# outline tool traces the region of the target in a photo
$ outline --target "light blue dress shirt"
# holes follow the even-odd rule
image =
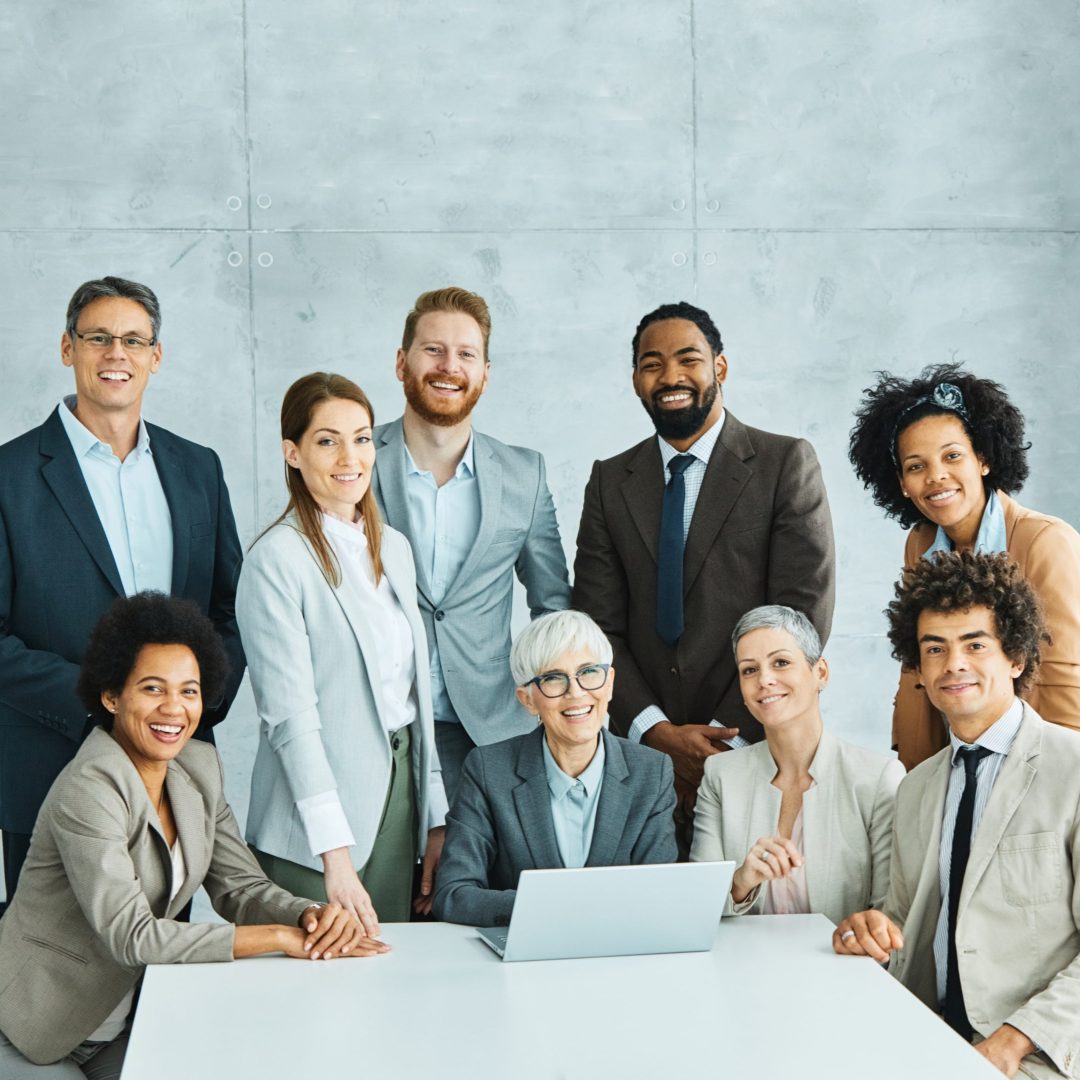
[[[990,490],[981,520],[973,552],[980,554],[994,554],[1007,552],[1007,538],[1004,512],[994,490]],[[954,545],[943,528],[939,526],[936,532],[934,540],[922,557],[929,559],[938,551],[949,552],[954,551]]]
[[[602,785],[605,759],[605,748],[602,736],[598,735],[596,752],[586,769],[576,778],[569,776],[559,767],[549,749],[546,737],[542,740],[544,762],[557,845],[565,868],[580,868],[585,865],[592,842],[599,796]]]
[[[431,472],[419,468],[404,442],[406,482],[411,544],[418,561],[426,573],[434,602],[440,603],[460,570],[477,537],[481,516],[480,493],[474,467],[473,439],[472,434],[453,477],[440,487]],[[429,660],[434,720],[440,722],[461,723],[449,698],[442,672],[437,641],[431,639]]]
[[[70,395],[61,402],[59,414],[108,542],[126,595],[152,589],[169,594],[172,588],[173,537],[170,511],[155,463],[146,424],[140,419],[136,446],[122,462],[109,445],[101,441],[75,417],[76,396]]]

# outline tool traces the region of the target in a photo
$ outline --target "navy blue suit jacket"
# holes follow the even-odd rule
[[[30,834],[39,808],[54,779],[74,755],[88,731],[85,711],[75,693],[78,670],[92,628],[111,603],[124,592],[111,550],[57,410],[42,424],[0,447],[0,830]],[[207,708],[199,731],[204,737],[225,715],[244,673],[244,658],[234,613],[234,596],[242,553],[219,459],[213,451],[147,423],[153,456],[171,514],[174,545],[172,595],[191,599],[213,620],[226,645],[232,668],[224,700]]]

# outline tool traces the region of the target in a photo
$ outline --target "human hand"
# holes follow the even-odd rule
[[[732,900],[739,904],[755,889],[764,882],[788,876],[792,870],[803,865],[805,860],[791,840],[778,836],[760,838],[752,845],[743,862],[735,872],[731,889]]]
[[[642,739],[648,746],[668,754],[672,759],[675,773],[696,786],[701,782],[705,758],[730,748],[722,741],[739,735],[738,729],[717,727],[706,724],[690,724],[676,725],[664,720],[650,728]]]
[[[973,1047],[1006,1076],[1011,1078],[1017,1075],[1021,1061],[1027,1055],[1035,1052],[1036,1047],[1030,1038],[1014,1027],[1008,1024],[1003,1024],[987,1038]]]
[[[378,919],[368,894],[361,883],[353,866],[348,848],[338,848],[323,853],[322,857],[324,868],[324,884],[329,902],[335,903],[358,919],[367,935],[376,939],[380,934]]]
[[[439,826],[429,830],[427,844],[422,862],[420,889],[419,894],[414,900],[413,909],[419,914],[428,915],[432,910],[435,874],[441,857],[445,839],[446,826]]]
[[[903,948],[903,939],[901,930],[881,911],[870,909],[850,916],[842,921],[833,933],[832,942],[835,953],[843,955],[869,956],[881,963],[888,962],[891,952]]]

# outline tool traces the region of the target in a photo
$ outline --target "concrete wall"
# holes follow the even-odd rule
[[[40,422],[71,383],[57,353],[66,302],[79,281],[112,272],[151,284],[163,300],[165,360],[146,397],[146,416],[220,451],[245,542],[280,509],[284,498],[275,418],[284,387],[307,370],[336,368],[365,386],[381,421],[399,414],[402,398],[391,368],[404,314],[419,291],[452,282],[484,293],[493,308],[492,383],[475,417],[485,432],[544,451],[570,559],[589,465],[641,439],[650,428],[629,386],[629,340],[638,317],[660,302],[688,298],[712,311],[731,359],[727,403],[747,423],[810,437],[823,462],[837,529],[840,569],[826,720],[839,734],[885,748],[895,676],[880,617],[901,558],[902,532],[874,509],[851,475],[844,456],[851,411],[875,368],[912,373],[928,362],[955,359],[1004,382],[1029,419],[1034,469],[1023,502],[1080,521],[1075,356],[1079,283],[1080,29],[1076,4],[1062,0],[912,0],[908,3],[742,0],[510,4],[246,0],[139,5],[106,0],[95,5],[6,4],[0,11],[4,106],[0,116],[0,331],[6,340],[0,440]],[[243,816],[257,721],[247,688],[221,736],[231,798]]]

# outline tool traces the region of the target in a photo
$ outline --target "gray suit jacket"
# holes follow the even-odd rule
[[[546,483],[543,457],[535,451],[507,445],[474,430],[474,462],[481,503],[481,522],[477,537],[459,573],[437,605],[424,567],[416,563],[418,602],[429,639],[437,648],[443,676],[453,708],[474,743],[484,745],[529,731],[534,722],[516,700],[508,662],[514,575],[523,583],[532,617],[569,606],[570,588],[553,502]],[[385,521],[411,538],[402,423],[400,419],[374,429],[378,457],[373,487]]]
[[[842,741],[824,732],[809,771],[816,783],[803,795],[803,822],[806,886],[812,910],[838,922],[852,912],[881,905],[888,885],[895,797],[904,769],[898,760]],[[756,839],[776,834],[782,794],[772,783],[777,768],[766,741],[753,746],[707,758],[695,810],[692,861],[744,860]],[[766,891],[760,887],[737,906],[728,901],[727,914],[761,913]]]
[[[635,717],[649,705],[658,705],[673,724],[720,722],[740,729],[751,742],[762,738],[760,726],[743,706],[729,636],[736,622],[749,608],[768,603],[786,604],[806,613],[826,641],[833,613],[835,566],[832,526],[823,480],[813,448],[806,441],[749,428],[728,412],[705,474],[687,540],[684,559],[685,632],[674,648],[664,643],[655,631],[657,555],[664,485],[663,467],[655,435],[612,459],[596,462],[586,489],[577,545],[573,605],[595,619],[612,642],[617,676],[611,707],[612,729],[624,735]]]
[[[361,869],[372,852],[392,771],[390,741],[383,722],[383,694],[377,646],[379,627],[346,589],[333,589],[327,581],[306,538],[291,524],[283,521],[258,538],[244,562],[237,590],[236,610],[260,721],[258,747],[252,777],[246,837],[259,850],[320,871],[323,863],[312,851],[296,803],[313,795],[336,790],[355,840],[352,852],[354,867]],[[439,770],[433,730],[425,632],[416,605],[416,588],[411,552],[404,536],[384,527],[381,552],[384,571],[413,632],[419,719],[412,725],[412,763],[418,815],[418,851],[425,851],[428,830],[428,773]]]
[[[969,1018],[975,1030],[985,1037],[1007,1022],[1031,1037],[1067,1077],[1080,1075],[1080,754],[1080,734],[1045,722],[1025,703],[1022,723],[1012,748],[999,773],[975,835],[959,901],[956,936],[960,975]],[[904,948],[895,953],[889,970],[931,1008],[938,1009],[933,941],[940,908],[939,843],[952,752],[948,746],[912,770],[900,786],[897,798],[890,886],[883,909],[903,930]]]
[[[446,841],[437,875],[434,909],[437,919],[479,926],[508,925],[521,870],[562,867],[555,834],[542,749],[542,728],[528,734],[471,751],[465,762],[460,789],[448,819]],[[675,801],[671,759],[643,746],[629,743],[604,730],[605,762],[593,837],[586,866],[600,866],[674,862],[677,855],[673,819]]]
[[[107,732],[96,727],[51,788],[37,821],[17,891],[0,925],[0,1029],[31,1062],[44,1065],[61,1059],[95,1030],[139,980],[147,964],[231,961],[235,928],[231,925],[173,922],[201,884],[205,887],[216,910],[232,923],[296,925],[309,900],[293,897],[268,881],[244,843],[223,793],[221,761],[212,745],[191,741],[168,766],[166,785],[186,866],[186,880],[171,901],[171,857],[155,811],[132,761]]]

